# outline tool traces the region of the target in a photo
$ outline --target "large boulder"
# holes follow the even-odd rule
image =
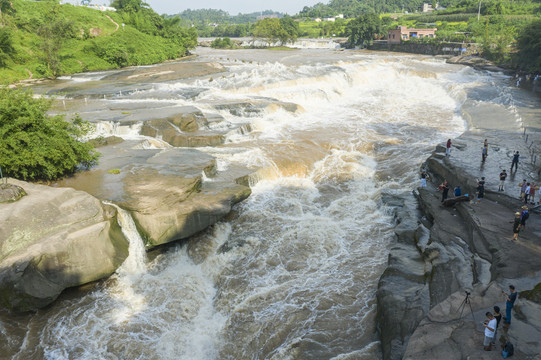
[[[236,183],[235,179],[225,178],[223,174],[217,176],[216,159],[212,156],[198,150],[183,148],[145,149],[141,148],[141,141],[125,141],[121,143],[101,148],[102,157],[98,166],[88,171],[62,181],[57,185],[71,187],[85,191],[101,199],[112,201],[132,214],[138,230],[144,239],[147,248],[177,240],[186,238],[217,222],[230,212],[233,205],[247,198],[251,192],[249,187]],[[204,177],[213,178],[212,181],[204,181]]]
[[[26,195],[26,193],[22,187],[13,184],[3,183],[1,184],[0,185],[0,203],[14,202]]]
[[[94,281],[109,276],[119,267],[128,255],[128,243],[117,223],[115,210],[111,207],[102,205],[100,201],[86,193],[68,188],[55,188],[10,180],[12,184],[24,187],[28,195],[15,202],[0,204],[0,302],[6,307],[21,311],[43,307],[53,302],[64,289]]]

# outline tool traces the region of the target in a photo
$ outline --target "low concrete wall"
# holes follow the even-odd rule
[[[369,46],[370,51],[371,50],[402,52],[427,55],[460,55],[461,53],[461,49],[467,49],[462,52],[462,55],[466,55],[477,54],[479,50],[479,45],[475,43],[440,43],[436,44],[422,43],[402,42],[401,44],[390,44],[386,41],[375,41],[373,45]]]

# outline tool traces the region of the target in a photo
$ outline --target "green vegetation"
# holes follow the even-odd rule
[[[341,13],[347,18],[356,17],[352,20],[345,20],[345,29],[342,34],[338,29],[339,36],[343,34],[349,37],[348,46],[368,45],[373,39],[385,39],[388,30],[400,25],[412,28],[437,28],[435,39],[431,38],[413,39],[408,41],[423,43],[428,42],[434,43],[445,42],[478,43],[482,56],[503,66],[514,67],[520,70],[541,73],[540,45],[541,29],[540,30],[541,0],[518,0],[514,1],[494,0],[459,0],[439,1],[439,4],[448,8],[432,12],[424,13],[419,12],[423,1],[413,0],[402,2],[392,0],[378,3],[364,0],[331,0],[327,5],[320,3],[310,7],[306,7],[295,17],[303,19],[318,17],[336,16]],[[329,33],[322,30],[325,22],[304,21],[300,23],[301,35],[307,34],[323,36]],[[391,15],[380,14],[381,26],[377,25],[375,16],[370,17],[369,14],[388,12],[395,12]]]
[[[88,167],[97,163],[98,155],[90,144],[82,142],[78,140],[92,129],[90,125],[77,117],[70,122],[65,121],[63,117],[46,115],[52,101],[41,98],[34,98],[32,92],[25,90],[12,90],[5,88],[0,88],[0,165],[5,175],[24,180],[53,180],[76,171],[79,167]]]
[[[199,25],[196,26],[197,32],[200,37],[245,37],[251,34],[251,30],[254,24],[239,24],[237,25],[219,25],[217,26]]]
[[[346,28],[346,35],[348,38],[348,45],[351,47],[359,45],[364,46],[371,44],[376,34],[379,34],[381,31],[381,20],[379,16],[375,14],[368,14],[364,15],[361,15],[357,18],[349,22]]]
[[[141,0],[116,0],[112,3],[118,7],[118,12],[105,12],[90,8],[66,4],[60,5],[57,0],[35,1],[12,0],[13,8],[7,0],[0,0],[0,84],[9,84],[21,79],[46,77],[85,71],[110,69],[130,65],[152,64],[184,56],[197,45],[197,34],[195,29],[184,27],[179,18],[165,18],[158,15]]]
[[[195,25],[203,25],[216,24],[220,25],[231,24],[248,24],[257,22],[259,16],[264,15],[262,16],[276,15],[280,18],[284,16],[284,14],[270,10],[245,14],[240,14],[233,16],[227,12],[222,10],[208,9],[204,9],[194,10],[188,9],[177,15],[182,19],[182,20]]]
[[[523,30],[518,34],[517,45],[518,52],[516,58],[516,62],[525,70],[531,72],[541,73],[541,19],[537,19],[523,28]]]
[[[264,39],[270,44],[279,41],[282,45],[290,41],[294,41],[297,39],[299,32],[299,25],[290,17],[285,17],[280,19],[272,18],[267,18],[259,21],[254,25],[253,34],[255,37]]]
[[[211,47],[214,48],[222,49],[227,48],[231,48],[234,46],[233,45],[230,38],[226,37],[227,38],[218,38],[214,40],[211,44]]]

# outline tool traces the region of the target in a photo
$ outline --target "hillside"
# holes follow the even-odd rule
[[[183,28],[178,20],[162,18],[140,0],[116,1],[119,11],[101,11],[96,9],[67,4],[61,5],[56,1],[42,1],[38,2],[17,0],[0,0],[0,84],[8,84],[23,79],[39,78],[86,71],[102,70],[126,66],[156,63],[185,56],[190,48],[195,48],[197,36],[195,30]]]

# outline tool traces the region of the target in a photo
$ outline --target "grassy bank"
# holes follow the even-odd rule
[[[54,1],[43,1],[39,2],[12,0],[13,6],[3,11],[0,20],[0,84],[4,85],[27,79],[48,77],[80,72],[110,69],[133,65],[151,64],[184,56],[190,48],[195,47],[196,32],[181,28],[179,24],[170,25],[147,7],[143,11],[130,13],[126,12],[105,11],[68,4],[61,5]]]

